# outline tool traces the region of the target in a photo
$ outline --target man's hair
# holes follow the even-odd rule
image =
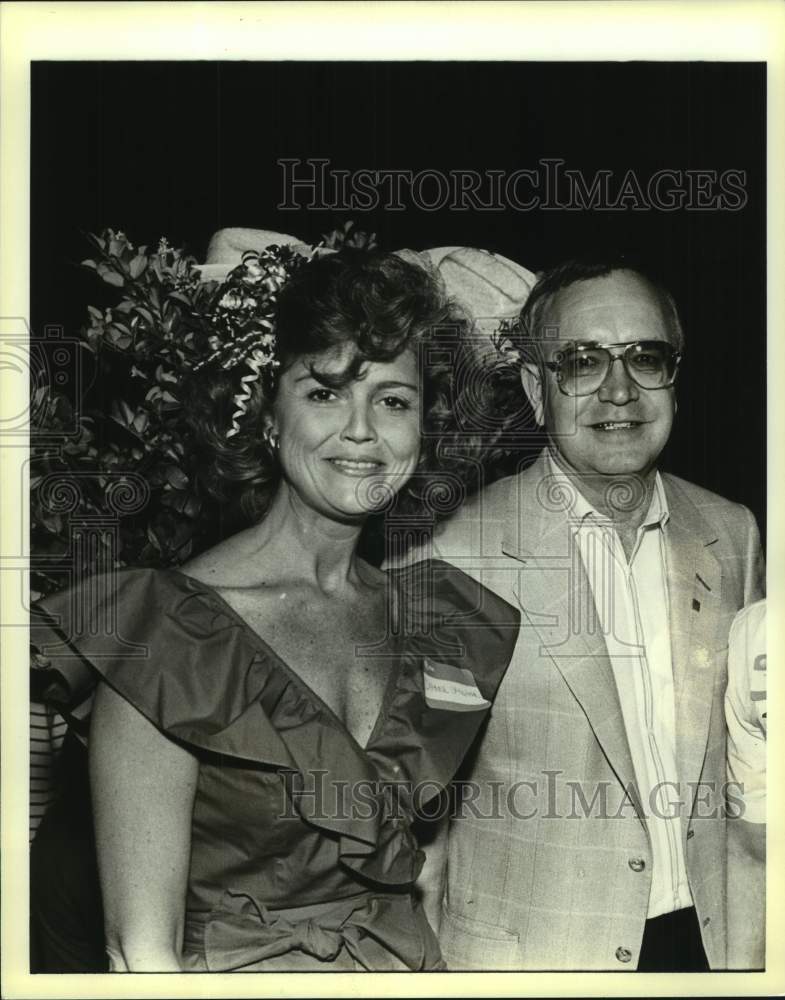
[[[607,276],[616,271],[624,271],[636,275],[647,284],[660,302],[679,351],[684,347],[684,333],[674,299],[663,285],[644,269],[619,257],[600,259],[577,258],[569,260],[540,273],[537,281],[521,310],[519,326],[520,346],[524,349],[532,346],[531,341],[539,342],[544,339],[547,326],[543,321],[546,312],[556,293],[578,282]]]

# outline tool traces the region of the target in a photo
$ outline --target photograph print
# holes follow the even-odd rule
[[[31,68],[30,282],[30,973],[203,972],[698,972],[765,969],[766,701],[766,63],[713,61],[32,61]]]

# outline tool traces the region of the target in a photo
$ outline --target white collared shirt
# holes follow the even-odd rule
[[[650,507],[638,531],[629,564],[619,537],[610,520],[593,509],[576,487],[574,477],[567,477],[548,456],[551,474],[566,481],[566,495],[574,498],[568,516],[587,576],[615,679],[637,784],[646,819],[652,850],[652,878],[648,910],[648,918],[693,905],[682,844],[679,810],[680,789],[676,755],[675,707],[667,580],[667,539],[665,529],[669,515],[663,484],[657,472]]]

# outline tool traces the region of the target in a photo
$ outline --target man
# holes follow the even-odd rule
[[[522,384],[548,445],[531,467],[484,490],[435,536],[433,553],[470,573],[523,611],[519,640],[485,732],[466,774],[449,832],[440,936],[446,962],[451,969],[634,970],[693,970],[726,968],[725,694],[727,633],[736,610],[762,596],[762,562],[757,527],[748,510],[656,469],[676,412],[674,387],[684,338],[673,301],[665,291],[632,269],[570,263],[541,276],[521,315]],[[428,868],[439,873],[438,851],[432,850]]]
[[[762,600],[744,608],[737,615],[730,630],[728,656],[728,685],[725,697],[725,712],[727,731],[727,773],[735,808],[728,824],[728,967],[734,969],[763,968],[765,963],[765,909],[767,690],[766,669],[766,601]]]

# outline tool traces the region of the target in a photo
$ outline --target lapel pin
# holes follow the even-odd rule
[[[700,601],[696,599],[692,599],[692,609],[697,612],[699,612],[701,607]]]

